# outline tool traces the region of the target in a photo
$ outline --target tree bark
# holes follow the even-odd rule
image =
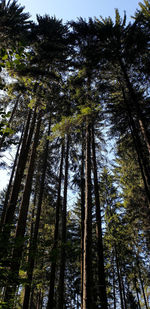
[[[8,125],[9,127],[13,119],[15,113],[18,106],[20,95],[18,95],[18,96],[15,103],[13,108],[8,122]],[[6,134],[5,136],[5,132],[2,137],[0,139],[0,152],[1,150],[1,149],[5,140]]]
[[[86,123],[86,130],[85,161],[85,210],[84,231],[84,255],[83,276],[83,309],[93,309],[92,288],[93,287],[92,282],[92,250],[92,207],[91,186],[91,125],[90,125],[88,117],[87,116]]]
[[[120,300],[121,305],[121,309],[124,309],[123,296],[122,286],[121,281],[120,270],[119,266],[118,255],[116,245],[114,245],[115,247],[114,246],[115,250],[116,264],[117,270],[118,282],[119,286]]]
[[[2,216],[1,214],[0,230],[1,231],[4,224],[7,211],[7,207],[8,203],[11,190],[12,185],[15,172],[17,164],[19,153],[22,141],[23,134],[22,134],[20,139],[18,147],[16,153],[14,162],[13,167],[12,169],[10,178],[6,193],[5,198],[3,209]]]
[[[37,242],[39,227],[41,211],[42,202],[43,198],[44,188],[45,179],[47,166],[48,152],[49,145],[49,141],[47,138],[45,146],[43,163],[41,179],[40,184],[39,194],[37,206],[37,211],[35,225],[33,237],[31,241],[31,243],[29,253],[28,263],[27,274],[27,284],[25,287],[25,291],[23,305],[23,309],[28,309],[29,305],[29,303],[31,288],[33,273],[35,261],[35,253],[37,249]],[[49,136],[50,135],[50,131],[51,123],[49,120],[48,135]]]
[[[138,255],[137,257],[137,265],[139,276],[139,278],[142,290],[144,300],[145,306],[146,309],[149,309],[148,303],[147,302],[145,293],[144,288],[143,280],[142,279],[140,267],[139,262]]]
[[[2,264],[6,262],[5,261],[7,255],[9,244],[9,239],[12,228],[14,217],[14,215],[16,208],[18,197],[20,190],[21,183],[27,159],[29,152],[31,142],[36,120],[36,110],[34,113],[31,124],[30,129],[29,128],[31,115],[32,111],[30,110],[28,114],[28,118],[26,124],[22,145],[19,157],[15,176],[13,186],[7,208],[7,211],[4,224],[5,224],[2,233],[1,237],[0,254],[0,260],[2,260]]]
[[[104,253],[102,236],[102,232],[101,213],[99,197],[99,190],[97,174],[97,164],[96,160],[95,141],[94,131],[94,127],[92,124],[92,145],[93,159],[93,163],[94,183],[95,202],[96,206],[96,232],[97,240],[98,268],[99,288],[99,294],[101,306],[103,309],[107,309],[108,307],[107,301],[106,286],[105,276],[104,263]]]
[[[69,157],[69,137],[67,134],[66,139],[66,144],[65,163],[65,170],[64,189],[64,195],[62,211],[62,231],[61,248],[60,267],[59,283],[58,292],[58,307],[59,309],[63,309],[64,307],[64,293],[65,287],[64,289],[65,279],[65,273],[66,255],[66,225],[67,207],[67,199],[68,181],[68,175]]]
[[[137,153],[139,164],[140,169],[144,184],[147,197],[150,205],[150,172],[148,168],[149,165],[143,153],[142,145],[137,131],[135,123],[131,114],[131,111],[127,100],[125,94],[124,89],[122,89],[124,100],[125,103],[127,108],[127,113],[129,120],[129,127],[131,131],[132,136],[135,149]]]
[[[84,270],[83,272],[84,249],[84,229],[85,211],[85,183],[84,166],[84,141],[83,130],[82,133],[82,149],[81,166],[81,309],[83,309],[83,276]]]
[[[54,297],[54,290],[56,273],[57,257],[56,250],[57,252],[58,240],[59,222],[60,209],[61,195],[62,176],[63,167],[64,155],[64,143],[62,143],[60,165],[59,172],[58,191],[56,207],[55,222],[54,241],[54,243],[52,251],[52,255],[55,254],[55,258],[52,257],[51,269],[50,278],[50,287],[49,291],[48,300],[47,309],[51,309],[55,308]]]
[[[141,108],[140,107],[140,103],[138,101],[131,83],[125,67],[121,58],[119,58],[120,67],[121,67],[124,77],[126,84],[127,87],[131,98],[132,103],[135,109],[137,118],[139,125],[140,130],[142,134],[148,150],[150,156],[150,137],[147,131],[144,118],[142,114]]]
[[[36,127],[35,134],[32,147],[28,170],[26,178],[24,190],[20,208],[20,210],[18,222],[16,230],[15,241],[12,257],[11,265],[10,270],[10,283],[7,288],[5,294],[5,299],[4,297],[5,302],[9,305],[11,299],[13,302],[17,284],[18,284],[18,279],[19,271],[21,260],[24,243],[24,236],[26,227],[26,223],[28,211],[30,197],[32,184],[32,180],[34,171],[35,160],[36,156],[36,151],[39,139],[40,128],[41,122],[41,116],[39,116]]]

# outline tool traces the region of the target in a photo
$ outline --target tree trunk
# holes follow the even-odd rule
[[[14,217],[14,215],[16,208],[18,197],[20,190],[21,183],[27,159],[29,152],[31,142],[34,129],[35,125],[36,116],[36,112],[34,112],[34,113],[31,124],[30,129],[29,128],[30,120],[32,111],[30,110],[28,114],[28,118],[26,124],[22,145],[18,161],[15,177],[12,190],[7,209],[7,211],[5,219],[5,224],[2,233],[1,237],[0,254],[0,259],[2,260],[2,264],[5,263],[9,245],[9,239],[12,228]]]
[[[18,95],[18,96],[15,103],[13,108],[9,119],[7,127],[8,126],[9,127],[13,119],[15,113],[18,106],[20,95]],[[2,137],[0,139],[0,152],[1,150],[1,149],[5,140],[6,134],[5,136],[5,132]]]
[[[61,154],[60,166],[59,173],[58,191],[56,207],[55,224],[54,239],[54,243],[52,251],[52,255],[53,257],[53,251],[56,257],[57,254],[56,253],[58,244],[58,240],[59,222],[60,207],[61,197],[61,193],[62,175],[63,168],[64,152],[64,143],[62,143]],[[53,258],[52,256],[51,270],[50,279],[50,286],[48,300],[47,309],[52,309],[55,307],[54,300],[54,293],[55,279],[56,273],[57,257]]]
[[[122,289],[123,295],[124,304],[124,308],[127,309],[126,299],[125,290],[124,282],[122,272],[120,268],[120,276]]]
[[[113,270],[112,274],[113,278],[113,309],[116,309],[116,292],[115,279],[115,275],[114,260],[114,254],[113,256],[113,263],[112,261],[113,265]]]
[[[115,246],[115,253],[116,261],[117,273],[119,286],[120,300],[121,305],[121,309],[124,309],[123,296],[122,286],[121,281],[120,271],[119,264],[118,255],[116,245]]]
[[[89,120],[87,116],[86,123],[86,130],[85,161],[85,210],[84,231],[84,255],[83,276],[83,309],[93,309],[92,288],[93,288],[92,281],[92,228],[92,206],[91,185],[91,125],[89,124]]]
[[[135,274],[134,281],[135,282],[133,282],[135,287],[137,299],[138,305],[138,309],[141,309],[140,301],[138,289],[137,284],[137,279]]]
[[[26,227],[26,223],[28,211],[30,197],[32,184],[32,180],[34,171],[35,160],[36,156],[36,151],[39,139],[40,128],[41,122],[41,116],[39,116],[36,127],[35,134],[32,147],[28,170],[26,178],[24,190],[20,208],[20,210],[18,222],[16,230],[14,249],[13,251],[11,264],[10,271],[10,283],[6,290],[5,295],[5,302],[9,304],[11,299],[13,300],[18,282],[18,277],[22,254],[24,243],[24,236]]]
[[[146,309],[149,309],[148,303],[147,302],[145,293],[144,288],[143,282],[141,274],[141,268],[140,270],[139,260],[137,256],[137,266],[139,274],[139,278],[142,290],[144,300],[145,306]]]
[[[103,309],[107,309],[108,307],[107,301],[106,286],[105,276],[104,265],[104,259],[102,235],[102,231],[101,214],[100,204],[99,197],[99,190],[97,174],[97,164],[96,160],[95,141],[94,131],[94,127],[92,124],[92,145],[93,159],[93,163],[94,183],[95,202],[96,206],[96,226],[97,246],[98,268],[99,288],[99,294],[101,306]]]
[[[84,250],[84,228],[85,210],[85,183],[84,166],[84,140],[83,131],[82,134],[82,149],[81,166],[81,309],[83,309],[83,268]]]
[[[27,284],[25,287],[25,291],[23,305],[23,309],[28,309],[29,305],[29,303],[31,288],[33,273],[35,261],[35,253],[37,249],[37,242],[39,227],[41,211],[42,201],[43,200],[44,186],[45,179],[47,166],[48,152],[49,145],[49,141],[50,140],[46,139],[46,143],[44,153],[43,166],[42,170],[42,174],[40,184],[39,194],[37,206],[37,211],[35,225],[33,237],[31,241],[31,246],[30,246],[28,263],[27,276]],[[50,131],[51,123],[49,120],[48,136],[50,135]]]
[[[150,155],[150,137],[147,131],[146,125],[145,124],[145,120],[142,114],[141,107],[140,109],[140,104],[137,100],[137,98],[136,96],[128,75],[124,64],[121,58],[119,58],[120,67],[121,67],[126,83],[126,85],[128,89],[132,102],[133,105],[135,109],[137,118],[139,125],[140,130],[142,134],[147,147],[147,149]]]
[[[132,136],[135,149],[137,153],[139,164],[140,169],[144,184],[146,193],[149,203],[150,205],[150,172],[148,168],[149,165],[143,153],[142,145],[137,131],[135,123],[131,114],[131,111],[127,100],[125,94],[124,89],[122,89],[124,100],[125,103],[127,108],[127,112],[129,120],[129,127],[131,131]]]
[[[63,309],[65,307],[64,304],[64,295],[65,273],[66,255],[66,225],[67,207],[67,198],[68,180],[68,174],[69,156],[69,137],[67,134],[66,139],[66,144],[65,163],[65,170],[64,189],[64,195],[62,211],[62,236],[61,243],[62,241],[61,248],[60,267],[59,285],[58,290],[58,307],[59,309]]]
[[[12,185],[15,172],[17,164],[19,153],[20,148],[22,141],[23,133],[22,133],[19,143],[16,153],[14,162],[13,167],[11,172],[11,176],[9,182],[6,193],[5,198],[3,209],[3,211],[1,217],[0,228],[0,232],[2,229],[4,224],[7,211],[7,207],[8,203],[11,190]]]

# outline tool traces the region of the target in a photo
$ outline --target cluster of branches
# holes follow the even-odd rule
[[[124,309],[133,308],[138,309],[149,308],[149,296],[150,200],[150,109],[149,84],[150,74],[149,65],[150,31],[150,2],[145,0],[136,12],[132,23],[126,24],[126,14],[122,20],[117,9],[114,23],[110,17],[106,18],[72,21],[64,25],[61,20],[47,16],[37,16],[37,23],[30,21],[29,16],[16,1],[0,1],[0,71],[1,104],[0,113],[0,137],[1,167],[9,170],[9,181],[7,187],[1,192],[0,253],[0,308],[51,308],[61,309],[68,308],[97,309],[119,308]],[[10,168],[3,161],[4,157],[10,150],[14,158]],[[114,149],[114,158],[110,160],[110,138]]]

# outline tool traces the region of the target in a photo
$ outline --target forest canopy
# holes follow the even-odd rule
[[[0,308],[5,309],[72,309],[150,309],[150,260],[149,256],[150,244],[150,93],[149,85],[150,79],[150,0],[139,4],[131,21],[127,23],[126,13],[122,18],[116,8],[114,21],[111,17],[86,20],[80,17],[75,21],[70,21],[65,24],[55,17],[37,15],[36,21],[32,21],[30,16],[18,2],[1,0],[0,5],[0,94],[1,98],[0,113],[0,169],[6,169],[8,182],[5,188],[0,190]],[[5,159],[10,152],[11,162]]]

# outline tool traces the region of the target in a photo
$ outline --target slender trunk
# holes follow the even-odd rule
[[[121,309],[124,309],[123,297],[123,293],[122,288],[121,279],[119,265],[118,255],[116,245],[115,246],[115,253],[116,261],[117,273],[119,286],[120,300],[121,305]]]
[[[81,166],[81,309],[83,309],[83,267],[84,249],[84,228],[85,210],[85,183],[84,166],[84,146],[83,131],[82,134],[82,149]]]
[[[9,244],[9,239],[13,224],[14,216],[14,215],[16,208],[18,197],[20,190],[21,183],[23,176],[26,163],[29,152],[31,142],[34,129],[35,125],[36,116],[36,112],[34,112],[34,113],[31,124],[30,129],[29,128],[30,120],[32,111],[30,110],[28,114],[28,118],[26,124],[22,145],[19,157],[15,176],[12,190],[7,209],[7,211],[4,224],[5,223],[1,237],[0,255],[0,259],[4,260],[4,264],[7,255]]]
[[[8,126],[9,127],[13,119],[15,113],[18,106],[20,96],[20,94],[17,98],[13,108],[9,119],[7,127]],[[5,140],[6,134],[4,134],[0,139],[0,151],[2,147]]]
[[[123,295],[124,304],[124,308],[127,309],[126,299],[125,290],[123,278],[122,273],[120,268],[120,276],[122,289]]]
[[[146,194],[150,205],[150,177],[149,172],[150,172],[148,168],[148,163],[144,156],[141,142],[136,128],[135,123],[131,114],[130,106],[129,105],[125,95],[124,89],[122,89],[124,100],[125,103],[127,108],[127,112],[129,120],[129,125],[131,132],[135,149],[137,153],[139,165],[145,188]]]
[[[143,280],[142,279],[140,267],[139,262],[138,256],[137,258],[137,265],[139,276],[139,278],[142,290],[144,300],[145,306],[146,309],[149,309],[148,303],[147,302],[145,293],[144,288]]]
[[[150,138],[145,124],[145,120],[142,113],[140,106],[140,104],[137,100],[137,96],[136,96],[128,75],[124,64],[121,58],[119,58],[119,62],[125,79],[127,88],[128,88],[129,93],[134,107],[136,112],[137,119],[139,124],[140,130],[144,138],[145,144],[146,142],[147,149],[150,155]]]
[[[45,178],[47,166],[48,152],[49,145],[49,141],[47,138],[46,142],[44,154],[43,164],[42,173],[40,184],[39,194],[37,206],[37,212],[35,224],[33,239],[33,241],[31,241],[31,244],[29,252],[29,256],[27,274],[27,280],[28,282],[26,286],[25,287],[25,291],[23,305],[23,309],[28,309],[29,305],[29,303],[31,288],[33,273],[35,261],[35,253],[37,249],[37,242],[39,227],[41,211],[42,202],[43,198],[44,188]],[[50,128],[51,124],[49,120],[48,137],[50,134]]]
[[[84,231],[84,255],[83,276],[83,309],[93,309],[92,288],[93,288],[92,283],[92,269],[91,265],[92,257],[92,206],[91,185],[91,125],[89,124],[89,120],[87,116],[86,123],[86,131],[85,162],[85,210]]]
[[[137,284],[137,279],[135,274],[134,280],[134,284],[136,292],[137,299],[138,305],[138,309],[141,309],[140,301],[138,289]]]
[[[7,207],[8,203],[11,190],[12,185],[15,172],[17,164],[20,148],[22,141],[23,133],[22,133],[19,143],[16,153],[14,162],[13,167],[12,169],[10,178],[6,193],[5,198],[3,209],[2,216],[1,214],[0,230],[1,231],[4,224],[7,211]]]
[[[16,230],[15,240],[14,251],[13,249],[12,260],[10,270],[10,283],[6,290],[5,295],[5,299],[6,303],[10,304],[11,299],[13,303],[13,300],[18,282],[18,277],[22,254],[24,243],[24,236],[26,227],[26,223],[28,211],[30,197],[32,184],[32,180],[34,171],[35,160],[36,156],[36,151],[39,139],[40,127],[41,121],[41,117],[39,117],[36,127],[35,134],[30,157],[28,170],[26,178],[24,190],[20,208],[20,210],[18,222]]]
[[[62,175],[63,168],[64,152],[64,144],[62,144],[61,154],[60,167],[59,172],[58,191],[56,207],[55,224],[54,239],[54,243],[52,251],[52,255],[54,251],[55,255],[56,253],[56,252],[58,244],[58,239],[59,223],[60,205],[61,197],[61,193]],[[52,309],[55,307],[54,300],[54,292],[55,280],[56,272],[57,258],[54,258],[51,264],[50,284],[50,286],[48,300],[47,309]]]
[[[66,141],[66,145],[65,164],[65,170],[64,189],[64,195],[62,211],[62,240],[61,238],[62,243],[61,248],[60,267],[59,285],[58,292],[58,307],[59,309],[63,309],[64,307],[64,295],[65,273],[66,255],[66,224],[67,206],[67,199],[68,181],[68,175],[69,157],[69,137],[67,134]]]
[[[113,279],[113,306],[114,308],[112,309],[116,309],[116,291],[115,280],[115,276],[114,261],[114,254],[113,257],[113,269],[112,273]]]
[[[98,264],[98,268],[99,288],[99,292],[100,302],[103,309],[107,309],[108,307],[107,301],[106,286],[105,276],[104,263],[104,259],[102,233],[101,213],[99,197],[99,190],[97,174],[97,164],[96,160],[95,141],[94,130],[94,126],[92,126],[92,145],[93,159],[93,163],[94,183],[95,202],[96,206],[96,232],[97,238]]]

